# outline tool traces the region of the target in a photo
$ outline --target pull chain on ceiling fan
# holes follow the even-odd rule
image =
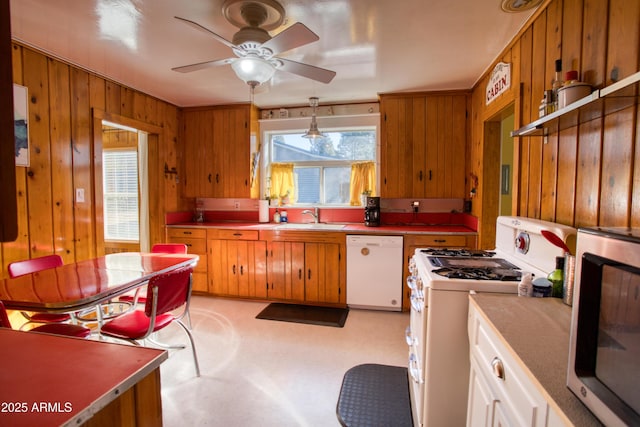
[[[276,56],[281,53],[316,41],[320,38],[302,23],[295,23],[273,37],[267,32],[280,26],[284,20],[284,8],[274,0],[227,0],[223,5],[223,14],[230,23],[241,28],[234,35],[231,42],[207,28],[193,21],[176,16],[175,18],[212,37],[221,43],[231,48],[236,57],[210,61],[172,68],[172,70],[185,73],[222,65],[230,65],[238,77],[253,88],[270,80],[278,69],[324,83],[329,83],[334,77],[336,72]]]

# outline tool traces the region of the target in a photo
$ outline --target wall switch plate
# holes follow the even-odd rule
[[[84,189],[82,188],[76,188],[76,203],[83,203],[85,202],[84,193]]]

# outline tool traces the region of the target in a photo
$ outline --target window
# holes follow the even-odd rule
[[[295,202],[299,204],[317,204],[350,205],[350,190],[351,168],[353,163],[364,161],[376,161],[377,143],[376,127],[371,128],[324,131],[325,137],[317,139],[302,138],[302,133],[273,132],[268,134],[270,151],[270,162],[293,164],[294,196]]]
[[[127,150],[103,150],[103,159],[104,223],[105,240],[130,241],[139,241],[139,209],[138,174],[138,155],[135,149]]]

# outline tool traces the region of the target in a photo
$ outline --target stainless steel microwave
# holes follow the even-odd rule
[[[595,229],[579,229],[577,234],[576,275],[572,314],[570,348],[567,384],[571,391],[607,426],[640,425],[640,229],[614,228],[599,228]]]

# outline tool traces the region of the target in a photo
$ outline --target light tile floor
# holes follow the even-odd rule
[[[189,348],[171,351],[169,359],[161,366],[164,424],[168,427],[203,426],[244,426],[277,427],[296,426],[331,427],[340,425],[336,416],[336,405],[344,373],[353,366],[365,363],[374,363],[405,367],[408,353],[403,333],[409,322],[408,313],[363,310],[351,309],[344,328],[300,324],[254,319],[267,303],[212,298],[194,296],[192,300],[191,317],[202,374],[201,378],[196,378]],[[177,324],[160,333],[158,339],[164,342],[189,342]]]

